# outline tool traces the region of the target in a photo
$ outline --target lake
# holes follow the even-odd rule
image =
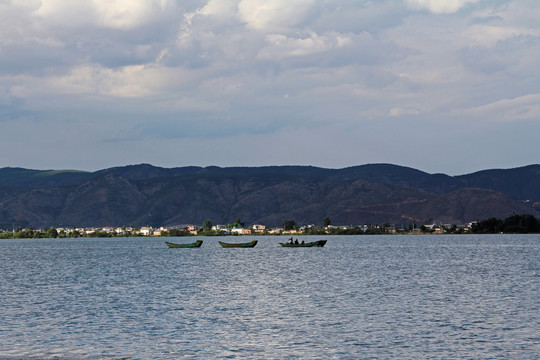
[[[203,247],[196,249],[168,249],[164,241],[193,242],[196,238],[136,238],[0,240],[0,359],[527,359],[540,358],[540,235],[432,236],[331,236],[324,248],[283,248],[278,244],[288,237],[259,237],[258,246],[250,249],[223,249],[217,240],[232,242],[251,241],[251,237],[203,238]],[[298,236],[300,240],[313,241],[319,238]]]

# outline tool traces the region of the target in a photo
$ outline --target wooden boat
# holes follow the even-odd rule
[[[253,241],[246,243],[227,243],[219,241],[218,241],[221,246],[225,248],[251,248],[255,247],[258,241],[259,240],[253,240]]]
[[[197,241],[193,243],[179,244],[167,242],[165,242],[169,248],[197,248],[201,246],[203,242],[202,240],[197,240]]]
[[[303,243],[297,243],[299,244],[293,243],[279,243],[284,247],[322,247],[326,244],[327,240],[318,240],[318,241]]]

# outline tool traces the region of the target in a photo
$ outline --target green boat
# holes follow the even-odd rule
[[[322,247],[326,244],[327,240],[318,240],[318,241],[303,243],[279,243],[284,247]]]
[[[258,241],[259,240],[253,240],[253,241],[246,243],[227,243],[219,241],[218,241],[221,246],[225,248],[251,248],[255,247]]]
[[[165,242],[169,248],[197,248],[201,246],[203,242],[202,240],[197,240],[197,241],[193,243],[179,244],[167,242]]]

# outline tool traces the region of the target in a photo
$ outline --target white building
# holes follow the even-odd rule
[[[261,233],[265,231],[266,230],[266,226],[264,225],[253,225],[252,227],[252,231],[255,233]]]
[[[141,227],[140,230],[140,234],[144,236],[148,236],[152,234],[153,234],[153,229],[150,227]]]

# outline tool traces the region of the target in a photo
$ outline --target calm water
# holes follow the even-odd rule
[[[222,249],[217,242],[218,238],[206,238],[200,249],[167,249],[163,238],[133,239],[0,240],[0,359],[449,359],[540,359],[540,236],[368,236],[330,237],[325,248],[281,248],[277,237],[260,238],[257,247],[252,249]],[[191,242],[195,239],[174,238],[172,242]],[[224,241],[247,241],[252,238],[228,238]]]

